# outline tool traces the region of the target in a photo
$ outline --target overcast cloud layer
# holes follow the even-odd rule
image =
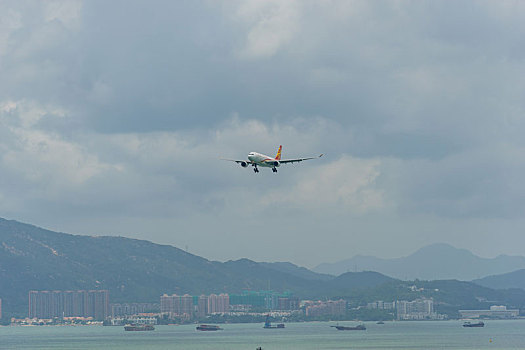
[[[525,253],[525,137],[525,3],[521,1],[224,1],[0,1],[0,216],[72,233],[134,237],[177,246],[210,259],[225,260],[243,257],[268,261],[289,261],[308,266],[361,254],[389,257],[403,256],[428,243],[446,242],[484,256]],[[258,174],[218,158],[244,158],[250,150],[273,155],[282,143],[284,158],[325,154],[322,159],[280,168],[278,175],[264,169]]]

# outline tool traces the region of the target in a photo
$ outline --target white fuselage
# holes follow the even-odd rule
[[[250,161],[258,166],[265,167],[278,167],[280,166],[280,162],[274,158],[266,155],[255,152],[251,152],[248,154],[248,158]]]

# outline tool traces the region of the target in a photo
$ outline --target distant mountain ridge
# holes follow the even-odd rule
[[[334,276],[327,274],[316,273],[303,267],[298,266],[288,262],[275,262],[271,263],[265,262],[259,262],[261,265],[274,270],[287,273],[299,277],[309,280],[314,280],[319,281],[317,280],[325,281],[332,280]]]
[[[118,237],[104,237],[73,235],[46,230],[35,226],[0,218],[0,296],[3,300],[3,310],[22,314],[27,311],[27,294],[29,290],[109,289],[111,302],[158,302],[161,294],[181,294],[240,293],[245,290],[266,290],[269,284],[274,291],[291,291],[301,297],[317,297],[328,296],[338,293],[346,294],[355,289],[374,286],[395,280],[374,272],[372,280],[369,272],[357,273],[341,278],[316,273],[290,263],[258,263],[248,259],[242,259],[223,263],[205,259],[172,246],[156,244],[148,241]]]
[[[517,289],[509,290],[494,290],[470,282],[448,281],[402,281],[371,271],[342,273],[339,277],[316,273],[287,262],[271,263],[260,263],[247,259],[223,262],[212,261],[188,253],[175,247],[157,244],[143,240],[115,237],[80,236],[50,231],[34,226],[0,218],[0,295],[4,317],[27,316],[28,290],[48,290],[109,289],[110,302],[158,302],[162,293],[179,294],[241,293],[246,290],[265,290],[269,288],[278,292],[290,291],[300,298],[313,299],[344,298],[355,307],[374,301],[411,300],[422,297],[434,297],[436,309],[455,315],[458,308],[485,308],[494,303],[521,308],[525,308],[525,291]]]
[[[525,269],[521,269],[513,272],[497,275],[493,275],[478,279],[472,281],[479,285],[494,289],[504,289],[517,288],[525,290]]]
[[[492,259],[479,257],[464,249],[459,249],[447,244],[440,243],[427,246],[406,257],[387,259],[383,259],[370,256],[363,256],[357,255],[352,258],[334,263],[323,263],[312,269],[314,272],[334,275],[338,275],[347,271],[364,271],[369,270],[374,271],[403,280],[412,280],[417,279],[430,280],[455,279],[468,281],[491,275],[506,273],[520,269],[525,269],[525,257],[501,255]]]

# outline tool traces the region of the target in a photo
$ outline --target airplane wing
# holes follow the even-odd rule
[[[290,159],[280,160],[279,163],[283,164],[299,162],[306,160],[316,159],[321,157],[324,155],[322,154],[318,155],[320,156],[314,157],[300,158],[294,159]]]
[[[238,160],[230,159],[220,158],[220,160],[230,161],[238,163],[238,164],[243,163],[251,164],[253,163],[249,160]]]

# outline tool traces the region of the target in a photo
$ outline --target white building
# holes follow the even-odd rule
[[[389,310],[393,310],[395,307],[395,302],[391,302],[375,301],[377,302],[372,302],[367,304],[367,309],[372,309]]]
[[[397,319],[400,320],[414,320],[435,319],[439,316],[434,312],[433,307],[433,299],[417,299],[413,301],[396,301]]]
[[[507,310],[506,306],[499,306],[495,305],[491,306],[489,310],[458,310],[462,318],[484,318],[482,317],[491,318],[502,318],[500,319],[517,318],[519,315],[519,309],[513,309]]]
[[[120,325],[124,325],[129,323],[136,324],[143,324],[156,325],[157,323],[157,319],[156,317],[146,316],[134,315],[136,316],[124,317],[119,317],[111,318],[110,323],[111,321],[111,325],[117,326]]]

